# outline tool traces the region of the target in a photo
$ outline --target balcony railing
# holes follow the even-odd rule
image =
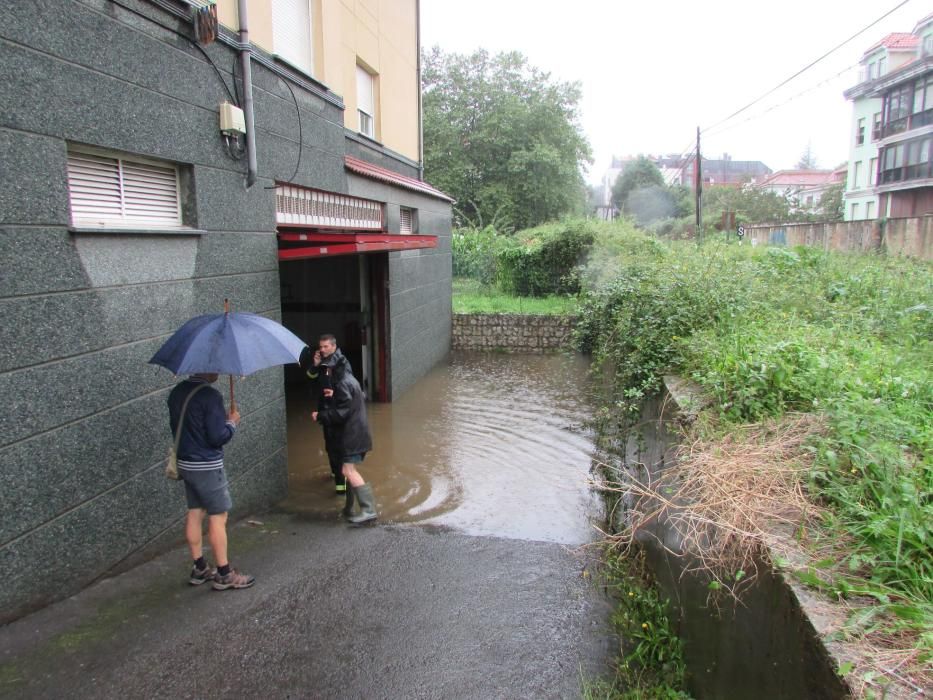
[[[920,112],[887,122],[882,129],[882,133],[884,137],[890,136],[914,129],[933,124],[933,108]]]

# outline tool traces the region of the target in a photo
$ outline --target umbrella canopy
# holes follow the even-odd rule
[[[245,376],[268,367],[297,362],[306,343],[276,321],[252,313],[237,312],[198,316],[188,321],[172,335],[151,359],[149,363],[162,366],[176,374],[212,373]]]

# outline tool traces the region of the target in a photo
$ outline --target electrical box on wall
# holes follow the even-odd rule
[[[244,114],[241,109],[227,102],[220,104],[220,130],[224,135],[246,134]]]

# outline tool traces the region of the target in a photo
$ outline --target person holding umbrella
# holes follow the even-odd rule
[[[372,440],[368,425],[362,389],[349,368],[349,363],[341,353],[333,353],[320,361],[320,366],[330,379],[331,388],[323,388],[323,399],[318,410],[312,412],[312,419],[329,430],[333,441],[339,446],[342,464],[342,472],[351,488],[352,496],[348,493],[344,514],[350,523],[357,525],[375,520],[377,516],[371,485],[367,484],[356,468],[372,448]],[[352,515],[352,502],[354,498],[360,504],[360,513]]]
[[[188,509],[185,533],[194,562],[189,581],[194,585],[211,582],[215,590],[240,589],[253,585],[254,577],[236,572],[230,567],[227,555],[226,522],[232,504],[223,459],[223,446],[232,439],[240,419],[234,396],[233,376],[246,376],[268,367],[297,362],[307,344],[278,322],[260,315],[245,312],[231,313],[225,298],[223,314],[207,314],[190,319],[171,336],[148,362],[170,369],[175,375],[192,375],[173,389],[168,400],[172,433],[178,439],[177,456],[178,474],[184,479]],[[218,567],[216,571],[207,564],[202,552],[202,525],[205,512],[208,516],[208,535]],[[221,393],[211,386],[220,373],[230,375],[230,411],[226,412]]]
[[[176,385],[168,397],[171,431],[178,441],[177,465],[184,485],[188,510],[186,518],[185,535],[193,561],[189,582],[196,586],[211,580],[214,590],[239,589],[251,587],[255,580],[253,576],[240,573],[231,568],[228,558],[226,524],[232,502],[223,461],[223,446],[232,439],[241,416],[233,403],[229,412],[225,411],[222,394],[211,386],[219,378],[217,373],[197,373]],[[205,512],[208,517],[208,536],[217,569],[210,567],[203,555],[202,543],[203,521]]]

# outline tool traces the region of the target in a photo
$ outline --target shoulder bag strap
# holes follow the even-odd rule
[[[174,450],[176,457],[178,453],[184,418],[188,404],[196,392],[208,384],[200,384],[192,390],[186,398],[183,405],[175,435]]]

